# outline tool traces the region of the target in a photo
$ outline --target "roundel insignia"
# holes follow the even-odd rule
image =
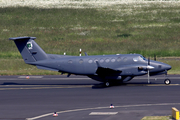
[[[27,42],[27,47],[28,49],[32,49],[33,47],[32,42]]]

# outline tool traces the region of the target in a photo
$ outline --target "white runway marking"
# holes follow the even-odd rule
[[[92,112],[88,115],[115,115],[119,112]]]
[[[134,107],[138,107],[153,106],[159,106],[174,105],[180,105],[180,103],[158,103],[156,104],[141,104],[133,105],[129,105],[115,106],[117,108]],[[105,109],[109,109],[109,105],[108,107],[102,107],[88,108],[80,109],[68,110],[56,112],[56,113],[61,114],[62,113],[75,112],[89,110]],[[43,117],[47,117],[48,116],[53,115],[53,113],[49,113],[35,117],[31,118],[26,118],[26,120],[33,120],[38,119]]]

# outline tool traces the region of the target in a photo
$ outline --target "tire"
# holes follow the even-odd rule
[[[107,82],[105,83],[106,87],[109,87],[111,85],[109,84],[111,83]]]
[[[164,83],[167,85],[168,85],[172,82],[168,79],[165,79]]]

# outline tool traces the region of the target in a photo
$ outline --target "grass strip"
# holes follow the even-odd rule
[[[180,29],[180,22],[179,11],[180,7],[175,2],[170,4],[164,3],[159,3],[155,4],[150,2],[146,4],[141,3],[137,4],[126,4],[128,5],[120,4],[97,8],[53,8],[49,9],[41,8],[17,7],[12,7],[0,8],[0,49],[0,58],[21,58],[13,42],[8,40],[9,37],[26,36],[32,36],[37,37],[36,42],[44,49],[46,53],[58,54],[62,54],[65,52],[69,55],[78,55],[80,47],[83,51],[81,52],[86,52],[90,55],[105,54],[112,54],[121,53],[119,54],[137,53],[141,54],[145,56],[154,56],[154,54],[161,56],[180,56],[180,37],[179,33]]]

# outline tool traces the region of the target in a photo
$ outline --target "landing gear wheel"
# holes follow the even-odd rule
[[[107,82],[105,83],[106,87],[109,87],[111,85],[109,84],[111,83]]]
[[[168,85],[172,82],[168,79],[165,79],[164,83],[167,85]]]

